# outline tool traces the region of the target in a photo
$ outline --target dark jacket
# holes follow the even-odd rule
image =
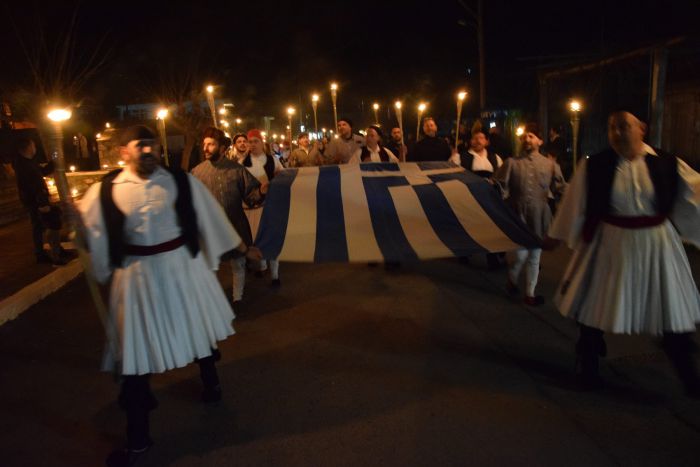
[[[422,139],[414,144],[413,148],[407,153],[407,161],[413,162],[434,161],[447,161],[450,157],[452,152],[450,147],[444,139],[440,137],[432,137],[426,136]]]
[[[20,201],[26,206],[36,208],[49,205],[49,194],[47,185],[43,177],[50,174],[54,171],[54,164],[50,162],[44,166],[39,163],[36,157],[29,159],[17,153],[13,163],[13,166],[16,176]]]

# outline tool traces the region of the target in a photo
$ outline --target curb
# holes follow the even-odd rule
[[[66,265],[59,268],[31,284],[25,287],[14,294],[0,301],[0,325],[16,318],[30,307],[45,298],[59,289],[76,277],[84,270],[78,259],[74,259]]]

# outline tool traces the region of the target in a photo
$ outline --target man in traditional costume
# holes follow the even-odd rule
[[[695,349],[691,336],[700,317],[700,299],[680,237],[700,246],[700,176],[681,160],[643,143],[645,127],[631,112],[615,112],[608,119],[608,138],[611,147],[580,162],[544,242],[545,247],[554,247],[559,239],[565,241],[575,252],[556,294],[555,302],[562,314],[576,320],[580,326],[580,337],[576,346],[580,381],[585,388],[596,388],[602,385],[598,372],[599,358],[607,353],[603,333],[663,335],[663,347],[678,373],[689,396],[700,397],[700,381],[692,354]]]
[[[236,230],[245,245],[252,245],[253,240],[249,223],[243,209],[242,202],[251,207],[256,207],[262,203],[264,195],[267,191],[267,184],[261,186],[257,179],[237,161],[225,157],[230,141],[221,130],[211,127],[204,130],[202,146],[205,160],[192,169],[192,174],[204,184],[224,209],[229,220]],[[232,270],[232,298],[234,304],[242,300],[245,282],[246,259],[243,254],[231,260]]]
[[[264,146],[262,132],[257,129],[253,129],[248,132],[247,137],[249,149],[249,153],[244,159],[242,163],[245,168],[262,184],[266,184],[270,183],[276,174],[284,169],[278,158],[273,155],[267,155],[264,151]],[[253,207],[248,205],[244,205],[244,210],[249,222],[253,239],[256,238],[263,210],[262,206]],[[259,272],[265,271],[269,262],[271,278],[271,285],[278,288],[281,284],[279,277],[279,261],[274,258],[268,261],[262,260],[259,264]]]
[[[494,174],[503,164],[501,157],[489,149],[489,142],[484,132],[480,130],[473,132],[469,142],[469,149],[465,151],[460,144],[460,153],[453,153],[450,159],[451,162],[483,178],[491,184],[495,184],[493,178]],[[502,267],[499,258],[503,253],[487,253],[486,257],[489,269],[496,269]]]
[[[562,175],[553,161],[538,152],[543,143],[536,123],[529,123],[526,127],[521,139],[521,153],[517,156],[506,160],[495,176],[503,191],[506,202],[539,240],[544,237],[551,221],[552,216],[548,201],[554,194],[563,192],[564,184]],[[508,277],[506,286],[511,297],[520,294],[518,286],[520,273],[525,265],[525,290],[523,302],[530,306],[537,306],[544,303],[544,297],[535,294],[539,271],[541,248],[518,250],[510,255]]]
[[[119,402],[127,417],[127,447],[112,453],[107,460],[109,466],[129,466],[153,444],[149,434],[149,412],[158,405],[150,389],[149,375],[185,366],[194,360],[198,361],[204,386],[203,401],[212,402],[222,398],[215,361],[218,357],[217,342],[234,333],[231,323],[234,314],[213,271],[218,267],[221,255],[234,249],[255,259],[261,255],[257,249],[247,249],[231,225],[221,207],[197,179],[179,170],[167,170],[160,166],[155,134],[147,127],[137,126],[122,130],[119,141],[121,155],[126,167],[110,173],[88,190],[79,207],[90,252],[94,273],[98,281],[105,283],[111,280],[110,314],[118,339],[105,354],[104,370],[118,370],[122,378]]]
[[[356,150],[355,153],[349,162],[351,164],[356,164],[362,162],[387,162],[398,163],[399,161],[397,157],[388,149],[382,146],[381,142],[382,142],[384,136],[382,131],[377,125],[372,125],[367,128],[365,138],[366,146]]]

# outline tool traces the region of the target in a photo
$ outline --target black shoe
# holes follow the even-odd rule
[[[148,451],[153,444],[153,442],[149,440],[145,447],[138,449],[122,448],[114,451],[106,458],[106,465],[109,467],[129,467],[135,465],[140,457]]]
[[[506,285],[506,290],[508,294],[511,298],[517,297],[520,293],[519,288],[508,279]]]
[[[543,305],[545,301],[543,296],[539,295],[533,297],[527,296],[526,295],[523,299],[523,303],[529,306],[539,306]]]
[[[219,385],[211,388],[205,388],[202,394],[201,399],[205,404],[209,404],[214,403],[221,401],[222,397],[222,391]]]
[[[52,259],[49,254],[44,251],[40,253],[36,254],[36,260],[37,264],[51,264],[53,263]]]
[[[59,256],[55,258],[51,261],[53,265],[59,266],[63,266],[67,264],[68,264],[69,260],[59,255]]]
[[[279,278],[275,279],[273,279],[270,284],[271,287],[273,288],[277,288],[281,287],[281,282]]]

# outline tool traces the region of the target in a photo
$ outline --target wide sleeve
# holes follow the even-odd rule
[[[260,191],[260,183],[248,170],[241,170],[238,175],[239,189],[245,203],[249,207],[255,207],[261,204],[264,200],[264,196]]]
[[[220,262],[220,256],[234,249],[241,243],[241,239],[227,218],[223,208],[213,197],[205,186],[195,177],[188,175],[192,194],[193,205],[197,215],[197,224],[199,232],[201,250],[208,266],[213,270],[217,270]]]
[[[510,196],[509,187],[511,172],[512,171],[513,159],[512,158],[508,158],[501,167],[496,170],[494,176],[494,180],[499,186],[504,199],[506,199]]]
[[[90,251],[91,263],[94,274],[98,282],[102,283],[106,283],[109,279],[112,273],[112,269],[110,265],[107,233],[102,211],[100,196],[101,181],[91,186],[77,205],[83,223],[85,227],[84,231],[88,249]]]
[[[566,188],[562,200],[557,209],[557,212],[549,228],[547,235],[552,238],[565,241],[570,248],[575,248],[580,238],[582,229],[585,219],[586,200],[587,196],[586,177],[587,164],[585,158],[579,162],[575,175]]]
[[[390,150],[388,148],[384,148],[388,155],[390,162],[394,163],[398,163],[399,161],[395,154]]]
[[[692,169],[682,159],[678,159],[679,185],[675,203],[670,217],[680,234],[682,239],[700,248],[700,174]]]
[[[361,161],[361,149],[357,149],[353,154],[352,157],[348,160],[347,164],[350,165],[356,165],[360,163]]]

